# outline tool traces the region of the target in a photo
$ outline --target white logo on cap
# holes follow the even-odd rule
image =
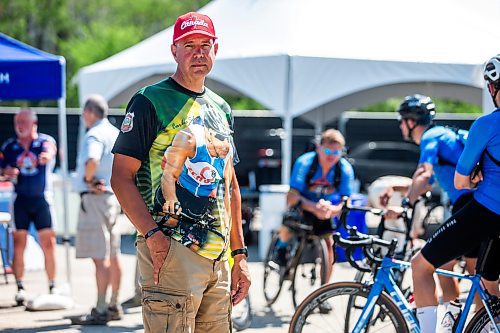
[[[193,26],[203,26],[207,28],[208,28],[208,24],[202,19],[201,20],[197,19],[196,20],[184,21],[181,25],[181,30],[183,30],[188,27]]]

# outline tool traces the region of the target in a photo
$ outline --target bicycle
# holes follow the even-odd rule
[[[241,303],[232,308],[231,317],[233,326],[237,331],[241,331],[249,327],[250,327],[253,317],[249,294]]]
[[[387,241],[362,234],[353,229],[347,239],[342,239],[338,233],[334,237],[337,244],[341,244],[347,250],[349,263],[355,267],[359,266],[352,258],[353,249],[360,248],[377,269],[373,282],[366,283],[350,282],[342,282],[325,285],[311,294],[300,304],[292,318],[289,331],[294,333],[327,331],[358,332],[366,331],[375,332],[420,332],[418,322],[408,302],[392,276],[391,271],[395,269],[408,269],[411,264],[394,258],[395,249],[397,244],[397,240]],[[490,294],[481,283],[481,274],[471,275],[466,275],[439,269],[435,273],[470,280],[472,285],[461,314],[458,319],[454,328],[454,332],[480,332],[484,329],[500,333],[500,298]],[[466,321],[476,292],[480,295],[484,307],[476,313],[465,328]],[[326,300],[335,308],[329,315],[323,315],[315,310]],[[389,250],[382,260],[377,257],[373,249],[374,245],[383,246]],[[355,296],[355,304],[348,308],[347,303]]]
[[[268,306],[271,306],[277,299],[286,281],[290,281],[290,288],[293,304],[295,309],[300,303],[309,293],[318,288],[326,282],[327,262],[327,250],[325,241],[318,236],[311,233],[313,229],[311,225],[307,225],[301,222],[301,214],[293,209],[284,215],[283,224],[292,230],[293,234],[292,238],[288,243],[286,251],[286,265],[278,258],[279,254],[280,242],[278,232],[274,232],[264,264],[264,295]]]

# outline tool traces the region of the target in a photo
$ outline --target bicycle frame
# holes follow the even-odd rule
[[[411,263],[389,258],[386,256],[376,274],[368,296],[366,305],[363,309],[359,319],[353,330],[354,333],[362,332],[363,328],[367,325],[379,295],[385,290],[392,298],[402,313],[408,324],[409,329],[413,332],[420,333],[420,328],[418,322],[410,306],[392,277],[391,272],[392,269],[407,269],[411,267]],[[478,292],[482,301],[491,320],[495,321],[486,301],[488,300],[489,296],[480,283],[481,275],[467,275],[440,269],[436,269],[436,274],[465,279],[471,281],[472,285],[466,300],[465,305],[456,327],[455,332],[462,332],[464,328],[470,308],[473,303],[475,293]],[[497,327],[495,327],[497,333],[500,333]]]

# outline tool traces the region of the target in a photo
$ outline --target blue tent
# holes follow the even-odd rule
[[[57,100],[64,96],[64,83],[62,79],[65,68],[65,61],[63,57],[52,55],[22,43],[1,33],[0,34],[0,100]]]
[[[0,33],[0,100],[57,100],[59,111],[58,123],[59,141],[60,167],[63,184],[63,201],[64,211],[65,241],[68,246],[68,202],[67,181],[68,177],[67,148],[67,140],[65,74],[65,59],[61,56],[56,56],[42,51],[25,44],[10,37]],[[70,278],[69,255],[69,249],[67,245],[67,257],[68,281]]]

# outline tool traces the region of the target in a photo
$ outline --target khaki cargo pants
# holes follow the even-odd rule
[[[144,238],[140,235],[137,240],[137,251],[143,297],[143,317],[145,333],[168,332],[185,332],[224,333],[231,332],[229,266],[227,261],[214,261],[200,256],[176,241],[171,239],[170,250],[160,271],[159,284],[154,286],[152,260]]]

